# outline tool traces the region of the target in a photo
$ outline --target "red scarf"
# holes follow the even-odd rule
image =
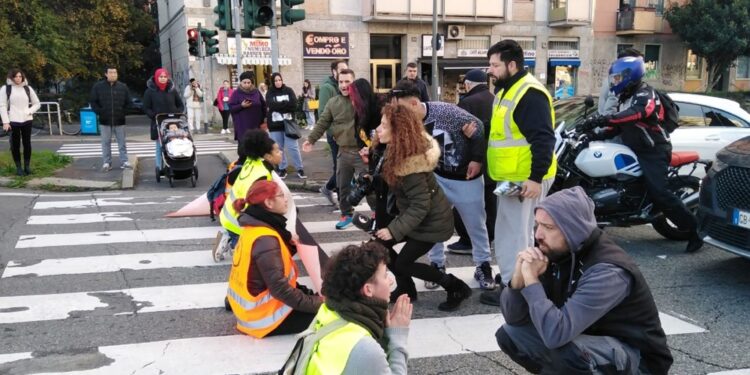
[[[167,86],[167,83],[161,84],[159,80],[159,76],[163,73],[167,75],[167,77],[169,77],[169,73],[166,69],[162,68],[159,68],[155,71],[154,76],[154,82],[160,91],[165,91]]]

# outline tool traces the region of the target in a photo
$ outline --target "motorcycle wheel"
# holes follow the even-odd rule
[[[678,198],[683,199],[693,193],[698,193],[700,186],[700,179],[694,176],[680,176],[671,178],[668,182],[668,187]],[[652,223],[653,228],[661,235],[668,239],[678,241],[684,241],[688,240],[690,236],[690,232],[679,229],[663,215],[655,219]],[[686,208],[694,215],[696,214],[698,203]]]

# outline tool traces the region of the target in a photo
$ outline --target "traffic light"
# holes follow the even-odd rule
[[[281,0],[281,22],[282,26],[286,26],[290,25],[295,22],[301,21],[305,19],[305,9],[292,9],[294,6],[299,5],[304,3],[304,0]]]
[[[274,4],[273,0],[243,0],[243,13],[245,30],[250,31],[263,26],[270,26],[274,18]]]
[[[222,30],[226,30],[230,31],[233,30],[232,18],[231,9],[231,5],[230,0],[218,0],[218,4],[213,10],[217,15],[217,19],[215,22],[215,26]]]
[[[211,56],[219,52],[219,48],[217,46],[219,42],[217,38],[218,32],[217,30],[201,29],[200,33],[202,34],[203,40],[205,44],[205,56]]]
[[[199,40],[198,42],[199,33],[197,29],[193,28],[187,30],[188,41],[189,47],[189,54],[193,56],[200,56],[199,49]]]

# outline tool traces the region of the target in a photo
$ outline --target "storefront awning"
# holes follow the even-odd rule
[[[272,65],[271,58],[270,56],[246,56],[242,58],[242,65]],[[226,65],[236,65],[236,55],[218,54],[214,55],[216,60],[219,64]],[[283,56],[279,56],[279,66],[287,66],[292,65],[290,58]]]
[[[552,66],[570,66],[579,67],[580,65],[580,59],[550,59],[549,61],[549,65]]]
[[[533,68],[535,67],[535,59],[525,59],[524,62],[524,64],[526,67]]]

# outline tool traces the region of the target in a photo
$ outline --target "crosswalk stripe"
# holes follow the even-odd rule
[[[181,203],[180,202],[170,201],[136,201],[132,198],[95,198],[93,199],[58,201],[40,201],[36,202],[33,208],[34,210],[53,209],[60,209],[64,208],[69,209],[73,209],[97,207],[120,206],[160,205]]]
[[[102,152],[100,144],[88,143],[83,144],[64,144],[58,149],[57,153],[74,157],[82,158],[87,157],[100,157]],[[196,154],[216,154],[222,151],[227,151],[236,150],[236,144],[225,141],[205,141],[195,140]],[[128,154],[142,156],[152,156],[155,152],[155,142],[143,142],[141,143],[127,143],[127,150]],[[112,143],[112,155],[119,155],[119,151],[116,143]]]
[[[29,217],[26,223],[28,225],[48,225],[71,224],[98,223],[121,221],[132,221],[133,219],[125,216],[132,215],[132,212],[103,212],[101,213],[79,214],[57,215],[33,215]]]
[[[750,375],[750,369],[739,369],[737,370],[733,370],[717,372],[709,373],[706,375]]]

